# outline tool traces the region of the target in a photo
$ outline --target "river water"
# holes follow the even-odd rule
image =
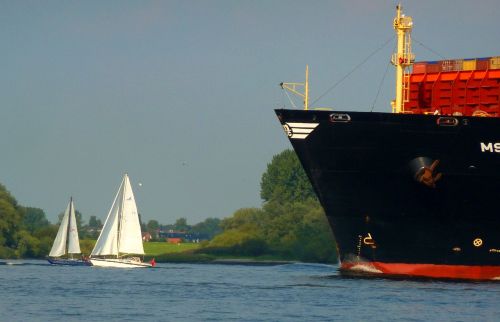
[[[349,278],[338,275],[336,266],[310,264],[291,264],[272,266],[226,265],[210,264],[160,264],[154,269],[112,269],[89,267],[73,267],[51,266],[44,261],[0,261],[0,321],[371,321],[500,321],[500,282],[453,282],[422,280],[395,280],[372,278]]]

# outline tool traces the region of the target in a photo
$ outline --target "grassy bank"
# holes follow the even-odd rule
[[[146,255],[145,256],[145,260],[149,260],[154,257],[156,262],[174,262],[179,263],[183,262],[196,263],[204,263],[212,261],[216,258],[210,255],[196,253],[196,250],[200,249],[200,243],[186,243],[174,244],[163,242],[148,242],[143,244]]]
[[[200,244],[190,243],[173,244],[162,242],[148,242],[143,244],[146,253],[145,260],[149,260],[154,257],[157,263],[208,263],[210,262],[231,264],[260,263],[265,264],[282,263],[290,261],[284,258],[270,255],[260,256],[243,256],[205,253],[203,248],[200,247]]]
[[[156,256],[164,254],[179,253],[190,251],[200,248],[200,243],[186,243],[174,244],[163,242],[145,242],[143,244],[145,252],[147,256]]]
[[[146,256],[150,257],[154,257],[163,254],[179,253],[192,251],[198,249],[201,245],[197,243],[188,243],[172,244],[165,242],[144,242],[143,245]],[[85,239],[80,241],[81,249],[83,254],[89,255],[91,252],[97,240]]]
[[[187,243],[173,244],[165,242],[143,242],[145,254],[144,260],[148,261],[154,258],[157,263],[207,263],[212,262],[216,263],[237,264],[256,264],[254,263],[271,264],[289,262],[290,259],[277,256],[268,255],[260,256],[243,256],[223,254],[212,254],[209,249],[206,254],[199,243]],[[82,240],[81,243],[84,253],[89,254],[95,243],[95,240]]]

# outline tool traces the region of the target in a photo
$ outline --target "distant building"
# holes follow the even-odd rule
[[[148,232],[143,232],[142,235],[142,240],[145,242],[149,242],[152,238],[151,234]]]
[[[163,238],[167,241],[169,241],[169,239],[177,238],[182,240],[185,242],[197,243],[203,240],[208,240],[208,236],[204,234],[192,233],[187,232],[183,231],[178,231],[171,230],[167,231],[160,231],[159,234],[159,238]]]
[[[182,238],[166,238],[166,241],[169,243],[175,244],[179,244],[182,243]]]

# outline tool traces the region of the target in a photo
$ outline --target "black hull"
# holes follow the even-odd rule
[[[343,268],[349,268],[359,263],[375,263],[376,270],[385,273],[385,268],[376,264],[401,264],[487,267],[500,277],[500,223],[496,201],[500,193],[500,153],[494,151],[494,144],[500,141],[500,118],[452,117],[383,113],[275,110],[312,184],[327,215],[336,240]],[[428,174],[422,176],[425,167]]]

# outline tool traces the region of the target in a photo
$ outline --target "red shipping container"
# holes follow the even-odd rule
[[[500,88],[500,68],[498,69],[490,69],[488,73],[483,70],[478,72],[466,71],[446,72],[440,75],[439,73],[430,73],[414,75],[410,77],[410,101],[404,105],[417,114],[420,114],[437,110],[442,114],[447,114],[460,113],[465,116],[471,116],[473,113],[498,117],[500,116],[500,106],[498,103],[498,95]]]
[[[483,60],[477,60],[476,65],[476,70],[485,70],[489,69],[489,60],[485,60],[487,59]]]
[[[413,66],[412,74],[422,74],[426,72],[426,63],[415,63]]]
[[[435,64],[427,64],[426,67],[426,72],[429,73],[437,73],[441,72],[441,64],[433,63]]]

